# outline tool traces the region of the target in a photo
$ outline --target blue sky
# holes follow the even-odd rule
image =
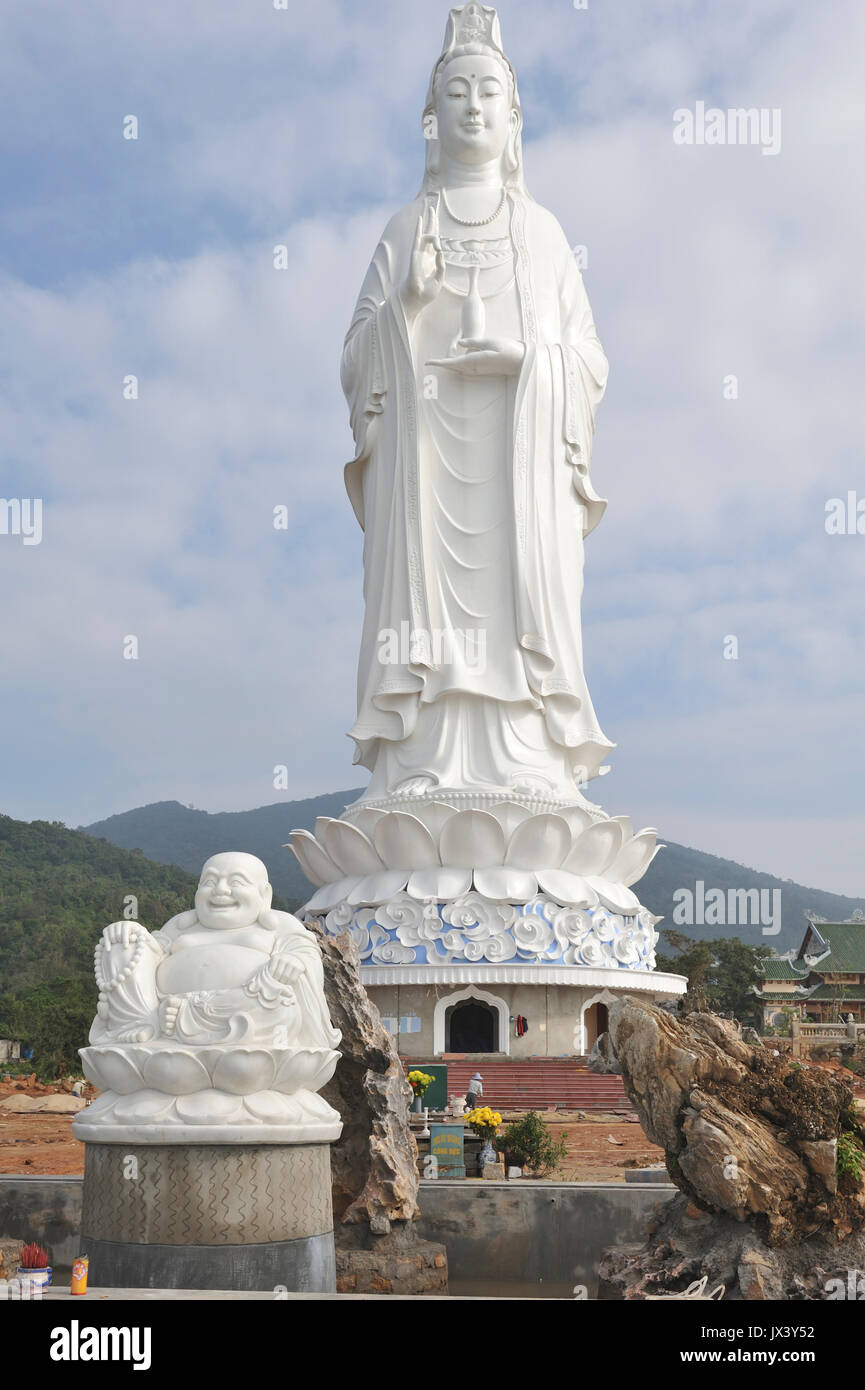
[[[416,192],[422,170],[421,107],[446,20],[447,5],[319,1],[275,11],[271,0],[91,0],[86,7],[12,0],[4,12],[0,67],[5,200],[0,217],[3,323],[0,345],[0,495],[44,498],[44,538],[38,547],[0,534],[1,808],[10,814],[83,823],[150,801],[172,797],[210,810],[237,809],[358,784],[349,742],[360,619],[360,537],[341,483],[351,444],[338,379],[339,350],[365,268],[387,216]],[[863,197],[862,6],[850,0],[819,6],[729,0],[512,3],[499,5],[506,48],[519,73],[528,187],[589,253],[585,279],[612,372],[595,439],[594,477],[611,506],[588,546],[584,619],[587,676],[604,730],[619,746],[592,797],[673,839],[828,889],[863,895],[863,536],[825,534],[826,500],[865,490],[862,450]],[[766,157],[757,146],[675,146],[672,112],[696,104],[781,109],[781,153]],[[274,765],[289,765],[288,791],[273,790]],[[273,245],[289,246],[288,270],[273,270]],[[126,635],[139,637],[139,660],[122,659]],[[122,380],[138,375],[139,399],[123,400]],[[287,505],[289,529],[273,531],[272,511]],[[139,140],[121,138],[128,114],[139,118]],[[739,660],[722,658],[728,634],[739,638]],[[723,398],[728,374],[738,377],[738,399]]]

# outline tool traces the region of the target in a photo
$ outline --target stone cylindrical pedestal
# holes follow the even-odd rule
[[[335,1268],[329,1144],[124,1145],[87,1142],[80,1249],[90,1257],[90,1283],[98,1287],[182,1288],[304,1292],[335,1292]]]

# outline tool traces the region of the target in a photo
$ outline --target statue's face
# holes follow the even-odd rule
[[[272,894],[264,864],[253,856],[240,853],[226,853],[214,856],[204,865],[195,899],[195,905],[199,920],[204,926],[218,930],[244,928],[252,925],[264,909],[269,908]]]
[[[502,65],[491,55],[469,55],[456,58],[449,62],[441,76],[436,110],[438,139],[445,154],[453,160],[470,165],[480,165],[501,158],[506,146],[510,130],[517,120],[517,112],[510,109],[508,80]]]

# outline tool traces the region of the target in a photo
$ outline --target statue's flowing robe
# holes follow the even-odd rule
[[[606,387],[607,365],[575,258],[556,218],[516,190],[507,195],[525,357],[514,390],[508,469],[512,486],[511,574],[501,578],[512,590],[516,633],[530,705],[541,711],[549,741],[564,750],[580,781],[596,775],[611,745],[598,726],[583,673],[580,610],[583,575],[583,537],[597,525],[607,504],[593,489],[589,474],[595,410]],[[373,770],[382,741],[410,741],[430,686],[434,655],[414,651],[404,660],[383,664],[378,655],[381,632],[430,631],[431,539],[424,531],[424,479],[419,437],[419,411],[427,368],[416,359],[415,334],[403,310],[398,289],[406,277],[423,196],[389,222],[365,278],[343,351],[342,382],[349,404],[356,454],[346,468],[346,486],[364,537],[365,617],[358,676],[358,717],[350,733],[357,746],[356,761]],[[496,662],[496,652],[487,652],[487,666]]]

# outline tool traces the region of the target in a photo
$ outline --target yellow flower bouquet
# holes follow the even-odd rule
[[[409,1071],[407,1078],[416,1099],[420,1099],[428,1088],[434,1081],[435,1077],[427,1074],[420,1070],[416,1069]]]
[[[471,1128],[473,1132],[487,1142],[491,1142],[495,1137],[502,1122],[501,1115],[487,1106],[470,1111],[465,1117],[465,1123]]]

